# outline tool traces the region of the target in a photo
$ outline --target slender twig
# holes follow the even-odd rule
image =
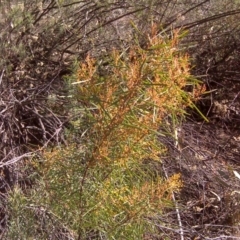
[[[178,232],[180,235],[180,239],[183,240],[184,240],[184,234],[183,227],[180,214],[178,203],[177,203],[174,192],[172,190],[172,198],[175,205],[175,208],[178,221],[179,226],[179,230]],[[163,165],[163,170],[166,177],[167,179],[168,177],[168,175],[166,170]]]
[[[224,235],[220,235],[220,236],[212,238],[204,238],[207,240],[213,240],[226,239],[239,239],[239,237],[229,236]]]
[[[5,69],[3,69],[1,74],[0,77],[0,84],[1,86],[3,76],[4,74]]]
[[[15,157],[11,159],[6,162],[4,162],[0,163],[0,168],[14,164],[19,161],[27,157],[28,157],[32,156],[33,152],[28,152],[30,153],[26,153],[20,156],[16,157]]]
[[[178,222],[179,226],[179,230],[180,238],[182,240],[184,240],[184,234],[183,227],[180,214],[178,203],[177,203],[174,192],[172,190],[172,199],[175,205],[175,208]],[[175,140],[175,147],[179,150],[180,150],[178,136],[178,129],[176,126],[174,130]],[[166,178],[169,179],[168,174],[163,164],[163,170]]]

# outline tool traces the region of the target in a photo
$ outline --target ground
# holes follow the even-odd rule
[[[240,174],[240,142],[240,82],[235,75],[229,76],[230,68],[229,72],[225,71],[221,79],[215,80],[209,84],[214,91],[199,102],[199,106],[204,113],[208,117],[209,121],[208,123],[191,111],[187,119],[179,128],[179,145],[175,147],[173,139],[165,138],[159,139],[163,142],[168,145],[168,154],[163,160],[163,165],[169,175],[181,172],[184,186],[180,194],[176,194],[179,204],[179,211],[181,220],[177,219],[177,212],[167,212],[168,220],[159,227],[164,236],[168,236],[172,239],[181,239],[181,228],[184,239],[240,239]],[[171,225],[173,229],[165,229],[166,225]]]

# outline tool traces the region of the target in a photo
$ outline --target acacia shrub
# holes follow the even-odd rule
[[[68,78],[74,88],[72,100],[74,113],[78,112],[78,118],[73,119],[72,124],[78,133],[79,143],[72,142],[68,147],[49,149],[44,150],[42,162],[33,158],[32,165],[37,169],[39,176],[39,184],[27,193],[26,197],[29,201],[23,206],[29,209],[30,205],[49,214],[39,217],[48,223],[53,219],[52,224],[60,222],[64,233],[72,234],[72,239],[89,239],[95,236],[107,239],[138,239],[143,237],[145,233],[151,234],[157,231],[148,220],[149,217],[157,215],[166,207],[171,205],[172,191],[179,191],[182,185],[179,173],[165,180],[157,169],[160,165],[160,156],[165,150],[158,141],[158,127],[164,120],[164,116],[168,115],[183,116],[185,107],[192,105],[193,97],[182,89],[188,84],[196,84],[192,79],[189,72],[189,59],[187,55],[178,50],[179,32],[174,32],[170,40],[165,36],[157,36],[157,29],[154,25],[151,32],[146,37],[148,41],[147,46],[144,50],[137,42],[127,51],[121,52],[114,50],[107,58],[107,62],[88,56],[84,62],[79,64],[75,75]],[[20,217],[13,214],[10,223],[10,234],[17,236],[20,232],[28,232],[23,229],[38,226],[38,236],[42,237],[46,229],[39,225],[41,221],[34,219],[29,213],[28,224],[16,225]],[[148,158],[157,167],[153,168],[146,164]],[[54,228],[48,230],[50,235]],[[32,227],[30,223],[29,218],[32,219]],[[11,228],[12,224],[17,227]],[[32,237],[31,232],[28,237]]]

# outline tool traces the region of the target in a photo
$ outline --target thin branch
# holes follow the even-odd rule
[[[179,226],[179,230],[180,238],[182,240],[184,240],[184,236],[183,225],[181,219],[178,203],[177,203],[174,192],[172,190],[172,198],[175,205],[175,208],[178,221]],[[175,140],[175,148],[177,148],[180,152],[179,146],[178,133],[178,129],[176,126],[174,130]],[[168,174],[163,164],[163,170],[166,178],[169,179]]]
[[[23,159],[24,159],[33,155],[33,152],[30,152],[26,153],[20,156],[16,157],[15,157],[11,159],[6,162],[4,162],[0,163],[0,168],[14,164],[18,162]]]
[[[240,14],[240,9],[235,10],[231,11],[230,11],[214,15],[200,20],[189,23],[175,27],[178,28],[182,28],[186,30],[190,29],[198,25],[199,25],[209,22],[213,21],[218,20],[225,17],[234,15],[239,14]]]

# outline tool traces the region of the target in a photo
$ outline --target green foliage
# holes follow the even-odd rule
[[[23,239],[28,239],[32,240],[37,239],[71,239],[73,234],[63,223],[62,219],[60,219],[52,212],[51,212],[47,206],[43,205],[44,203],[43,199],[46,197],[46,190],[44,190],[44,186],[42,185],[40,190],[40,184],[37,189],[38,191],[33,190],[29,193],[23,192],[21,188],[16,187],[9,192],[8,199],[9,219],[8,230],[4,236],[4,239],[14,240]]]
[[[154,25],[150,34],[146,36],[148,40],[146,48],[142,48],[137,44],[127,51],[123,52],[113,51],[107,58],[108,62],[103,64],[101,60],[95,59],[88,56],[84,62],[80,64],[71,81],[73,89],[72,101],[74,114],[79,111],[78,117],[72,120],[73,129],[79,132],[78,144],[72,143],[67,147],[58,147],[51,150],[44,150],[43,161],[33,160],[31,165],[40,173],[39,182],[34,190],[29,190],[26,195],[19,194],[15,189],[10,198],[12,212],[21,213],[17,215],[12,214],[10,229],[16,228],[15,233],[25,229],[27,225],[38,229],[39,236],[43,237],[46,231],[52,232],[52,229],[41,226],[38,220],[34,219],[33,209],[26,212],[27,218],[20,220],[24,225],[16,226],[24,209],[35,206],[49,214],[42,216],[48,227],[50,219],[54,219],[55,223],[77,239],[91,239],[95,234],[97,238],[112,239],[142,239],[145,233],[157,232],[148,222],[146,218],[160,214],[163,209],[171,203],[172,191],[180,190],[182,183],[178,174],[174,175],[167,180],[163,180],[163,176],[155,169],[146,163],[146,159],[160,167],[159,155],[165,151],[158,141],[158,127],[163,121],[163,117],[170,114],[181,117],[184,113],[184,108],[192,104],[192,99],[191,95],[182,90],[189,82],[190,76],[189,71],[188,56],[177,50],[178,45],[179,33],[175,32],[171,40],[156,35],[156,29]],[[25,233],[30,238],[34,236],[34,231]],[[69,141],[71,143],[71,131]],[[22,204],[16,204],[17,200]]]

